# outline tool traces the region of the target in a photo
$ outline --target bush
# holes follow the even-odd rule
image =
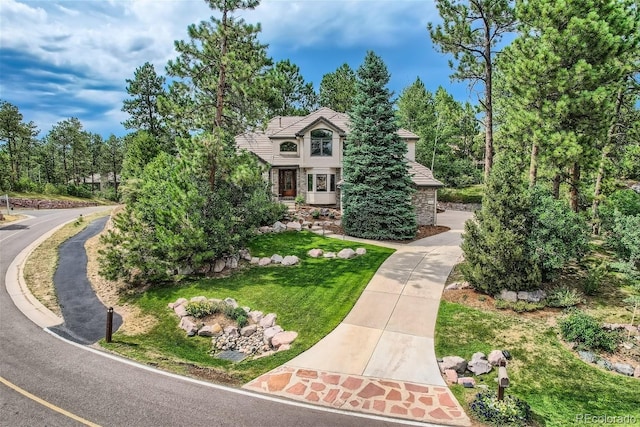
[[[220,306],[212,301],[194,301],[186,303],[185,307],[188,314],[196,318],[202,318],[212,314],[214,314],[220,310]]]
[[[549,294],[547,298],[547,305],[551,307],[562,308],[572,307],[584,302],[583,296],[580,292],[575,289],[569,288],[564,286],[557,288],[553,289]]]
[[[482,421],[495,426],[527,426],[531,419],[531,410],[529,405],[524,401],[513,396],[507,395],[502,401],[498,400],[496,392],[492,391],[484,391],[477,394],[470,407],[475,416]]]
[[[640,214],[633,216],[624,215],[617,211],[614,216],[614,227],[607,241],[608,245],[613,248],[621,262],[620,266],[620,270],[627,274],[631,278],[636,279],[640,278]]]
[[[603,280],[607,273],[607,267],[605,263],[601,263],[600,265],[596,267],[589,270],[587,277],[583,280],[582,284],[583,290],[586,294],[591,296],[597,293]]]
[[[318,219],[320,216],[320,211],[316,209],[312,212],[312,216],[314,219]]]
[[[91,198],[92,196],[91,191],[87,188],[81,184],[80,185],[70,184],[68,186],[67,184],[67,189],[66,194],[67,194],[71,196],[83,198]]]
[[[607,231],[612,229],[614,227],[616,212],[624,216],[633,216],[640,215],[640,194],[630,189],[625,189],[623,190],[618,190],[611,194],[601,206],[599,210],[599,214],[602,224],[602,229]]]
[[[49,195],[54,195],[59,194],[59,189],[55,185],[50,183],[46,183],[44,186],[43,193]]]
[[[597,320],[583,311],[579,310],[572,310],[564,317],[560,319],[559,323],[560,329],[563,339],[569,342],[575,342],[579,349],[592,350],[602,349],[608,352],[613,352],[616,348],[620,337],[618,332],[604,330]]]
[[[514,302],[507,301],[502,299],[497,299],[495,302],[495,307],[498,309],[510,309],[517,313],[530,312],[539,310],[543,309],[547,305],[543,302],[538,302],[538,303],[521,300]]]

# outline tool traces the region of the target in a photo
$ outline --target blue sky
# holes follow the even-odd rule
[[[112,133],[119,136],[127,133],[120,123],[127,118],[121,110],[123,100],[127,98],[125,79],[132,78],[136,68],[147,62],[154,64],[157,72],[162,75],[167,61],[176,57],[173,40],[187,39],[187,25],[209,19],[213,12],[203,0],[0,0],[0,99],[18,106],[26,121],[33,121],[45,136],[56,122],[76,116],[88,131],[107,136]],[[391,74],[390,89],[398,94],[419,76],[430,91],[444,85],[458,100],[476,103],[478,90],[470,91],[466,82],[452,83],[449,78],[448,56],[433,49],[426,27],[428,22],[440,22],[434,1],[428,0],[263,0],[256,10],[243,12],[242,17],[248,22],[262,24],[261,42],[269,44],[268,54],[275,60],[289,59],[300,67],[305,80],[313,82],[317,91],[322,77],[346,62],[355,70],[362,62],[367,50],[373,50],[383,58]]]

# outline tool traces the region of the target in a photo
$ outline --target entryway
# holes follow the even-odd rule
[[[297,180],[296,173],[296,169],[279,169],[279,193],[280,197],[288,197],[295,198],[297,193],[297,188],[296,184]]]

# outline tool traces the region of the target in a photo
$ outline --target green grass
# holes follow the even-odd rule
[[[640,382],[635,379],[604,371],[581,361],[560,343],[556,329],[538,320],[528,319],[520,316],[479,310],[443,301],[440,306],[436,330],[435,346],[438,357],[456,355],[469,359],[474,352],[482,351],[486,354],[493,349],[508,349],[514,357],[509,364],[508,371],[512,386],[506,391],[530,403],[538,424],[549,427],[574,425],[577,414],[620,416],[631,415],[640,421]],[[478,391],[455,386],[451,388],[460,402],[470,402]],[[479,383],[496,389],[494,373],[478,377]]]
[[[278,366],[309,348],[336,327],[350,310],[381,263],[394,251],[376,246],[357,244],[367,249],[367,254],[350,260],[311,258],[306,255],[308,249],[317,248],[336,252],[345,247],[356,247],[356,243],[318,236],[310,232],[288,232],[262,235],[255,238],[249,248],[253,256],[296,255],[301,259],[300,265],[291,267],[277,266],[260,267],[251,265],[235,272],[230,277],[197,280],[187,283],[151,289],[129,298],[146,313],[158,318],[158,324],[149,332],[141,335],[131,336],[115,333],[111,344],[101,343],[107,348],[144,362],[151,362],[173,371],[187,364],[214,368],[227,374],[231,383],[244,382]],[[258,360],[248,360],[235,364],[210,357],[211,338],[189,337],[178,326],[178,319],[166,305],[181,297],[189,298],[201,295],[210,298],[235,298],[241,306],[246,306],[265,312],[275,312],[278,316],[277,323],[287,330],[297,331],[299,335],[291,350]]]
[[[462,188],[445,188],[438,190],[438,200],[444,202],[467,203],[481,203],[484,192],[484,185],[480,184]]]

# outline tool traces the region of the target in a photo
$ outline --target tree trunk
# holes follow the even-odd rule
[[[559,199],[560,186],[561,184],[562,179],[560,173],[556,173],[556,174],[553,179],[553,188],[552,192],[555,199]]]
[[[484,180],[486,184],[493,164],[493,122],[492,99],[492,66],[491,51],[490,28],[485,28],[485,43],[484,47],[485,71],[485,140],[485,157]]]
[[[226,30],[228,9],[227,9],[226,2],[224,8],[222,11],[221,26],[222,24],[222,34],[220,50],[220,65],[217,88],[216,99],[216,106],[215,127],[219,129],[222,125],[223,110],[224,102],[224,93],[226,77],[226,70],[225,59],[227,52],[227,43],[228,43]],[[209,153],[209,162],[210,166],[209,175],[209,184],[212,191],[215,189],[216,173],[216,165],[217,159],[215,155]]]
[[[570,206],[573,211],[577,213],[579,210],[579,191],[578,187],[580,179],[580,168],[579,163],[575,162],[572,167],[571,171],[570,194]]]
[[[529,188],[533,188],[536,184],[537,180],[537,160],[539,148],[538,144],[535,140],[532,144],[531,154],[530,159],[529,182]]]

